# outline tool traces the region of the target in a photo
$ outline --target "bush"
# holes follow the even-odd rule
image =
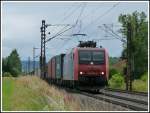
[[[132,84],[133,84],[133,90],[138,91],[142,91],[147,92],[148,90],[148,73],[147,72],[143,74],[140,79],[135,79]]]
[[[147,80],[148,82],[148,73],[147,72],[145,73],[141,76],[141,80],[146,82]]]
[[[112,88],[123,88],[124,86],[125,85],[123,76],[119,73],[112,75],[112,77],[109,81],[109,86]]]
[[[118,73],[119,73],[116,69],[112,68],[110,68],[109,73],[110,71],[109,78],[110,78],[114,75]]]
[[[12,71],[11,72],[13,77],[18,77],[18,76],[20,73],[18,69],[16,68],[12,68]]]
[[[12,77],[12,75],[8,72],[4,72],[3,75],[3,77]]]
[[[132,84],[133,84],[133,89],[134,91],[138,91],[147,92],[148,90],[148,82],[142,81],[144,80],[136,79],[138,80],[134,80]]]

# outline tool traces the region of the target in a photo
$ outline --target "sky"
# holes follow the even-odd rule
[[[118,16],[121,14],[130,14],[136,11],[141,12],[145,12],[148,16],[148,2],[3,2],[2,5],[2,57],[8,56],[12,50],[16,48],[20,56],[21,60],[27,60],[30,55],[32,60],[33,54],[33,47],[40,48],[40,40],[41,36],[40,31],[41,24],[43,19],[47,22],[45,23],[53,25],[46,28],[46,39],[48,39],[55,35],[58,31],[67,30],[71,25],[75,25],[74,27],[63,34],[50,41],[46,43],[46,53],[47,61],[53,56],[61,53],[65,53],[72,48],[77,46],[79,40],[80,41],[89,40],[93,40],[97,41],[97,46],[102,46],[108,50],[109,56],[116,57],[120,56],[123,49],[123,42],[110,34],[109,35],[110,31],[105,29],[104,24],[116,33],[117,33],[121,39],[123,37],[121,33],[118,32],[122,25],[118,22]],[[85,36],[70,36],[77,33],[82,33],[87,35]],[[35,53],[37,57],[40,53],[40,49],[35,49]],[[66,27],[65,24],[69,24],[70,26]],[[104,38],[106,40],[100,40]],[[57,25],[61,24],[61,26]],[[38,58],[35,60],[39,60]]]

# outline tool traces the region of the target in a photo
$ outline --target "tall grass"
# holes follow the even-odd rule
[[[50,85],[46,82],[37,77],[33,76],[25,76],[23,77],[19,77],[15,78],[11,77],[3,77],[3,87],[2,91],[3,97],[2,95],[3,100],[2,103],[3,111],[111,111],[116,110],[114,111],[121,110],[128,110],[121,107],[117,105],[116,106],[110,103],[102,101],[97,100],[86,96],[65,91],[64,89],[59,89],[56,87],[52,85]]]
[[[59,111],[70,110],[78,110],[78,104],[75,99],[65,92],[60,92],[56,87],[52,86],[51,86],[44,81],[37,77],[33,77],[20,77],[13,80],[11,79],[13,78],[5,78],[4,76],[3,83],[3,110],[9,110],[20,111],[18,110],[25,111],[35,111],[42,110],[51,111],[55,110]]]

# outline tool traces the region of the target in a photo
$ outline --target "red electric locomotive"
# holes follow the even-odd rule
[[[55,60],[55,64],[52,65],[52,61],[58,57],[58,56],[52,58],[49,63],[48,68],[50,68],[54,70],[51,66],[55,66],[55,72],[56,77],[55,77],[52,75],[49,77],[54,77],[50,79],[56,78],[55,79],[56,82],[57,80],[57,83],[61,83],[61,85],[65,85],[72,86],[88,88],[100,88],[106,86],[107,84],[109,74],[108,54],[106,50],[107,49],[102,48],[92,47],[80,47],[82,46],[74,48],[71,51],[62,56],[61,54],[59,57],[62,60],[58,60],[61,62],[56,62]],[[61,71],[60,76],[61,79],[57,79],[57,77],[56,73],[59,73],[56,71]],[[51,74],[54,74],[52,72],[48,71],[48,75]],[[61,68],[60,69],[60,70],[57,69]],[[60,66],[62,67],[59,67]]]

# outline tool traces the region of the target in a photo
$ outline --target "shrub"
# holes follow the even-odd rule
[[[119,73],[112,75],[112,77],[109,81],[109,86],[112,88],[123,88],[123,87],[125,83],[124,84],[124,79],[122,75]]]
[[[147,80],[148,82],[148,73],[147,72],[145,73],[141,76],[141,80],[146,82]]]
[[[18,76],[20,73],[18,69],[14,67],[14,69],[13,67],[11,72],[13,77],[18,77]]]
[[[12,75],[8,72],[4,72],[3,75],[3,77],[12,77]]]
[[[134,91],[138,91],[147,92],[148,90],[148,82],[143,81],[139,79],[135,80],[134,80],[132,84],[133,84],[133,89]]]
[[[113,77],[111,76],[114,75],[118,73],[119,73],[116,69],[112,68],[110,68],[109,73],[110,71],[109,78]]]
[[[140,79],[135,79],[132,84],[133,84],[133,90],[138,91],[143,91],[147,92],[148,90],[148,73],[147,72],[143,74]]]

